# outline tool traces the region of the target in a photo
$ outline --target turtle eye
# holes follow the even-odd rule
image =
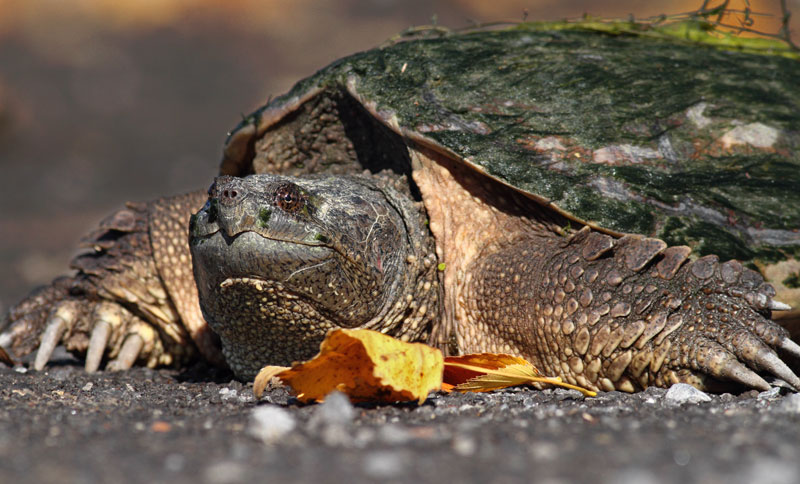
[[[299,213],[305,206],[307,198],[303,192],[294,184],[287,183],[279,186],[276,191],[275,200],[277,206],[283,210],[290,213]]]

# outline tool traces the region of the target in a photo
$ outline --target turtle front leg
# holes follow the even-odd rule
[[[771,310],[785,310],[789,307],[772,299],[775,290],[758,274],[733,260],[720,264],[714,255],[689,261],[689,247],[669,247],[661,240],[631,236],[617,239],[585,229],[568,238],[530,238],[507,246],[476,261],[469,272],[471,280],[461,301],[463,309],[459,332],[462,351],[505,351],[526,355],[544,374],[561,376],[572,383],[599,390],[635,391],[648,386],[667,386],[681,381],[703,389],[719,389],[719,382],[734,382],[763,391],[770,386],[758,373],[775,375],[800,390],[800,380],[776,353],[780,350],[800,357],[800,347],[790,340],[786,331],[770,319]]]
[[[17,357],[36,351],[33,367],[39,371],[46,366],[56,346],[62,343],[69,351],[84,357],[86,371],[96,371],[105,359],[110,360],[106,369],[126,369],[137,363],[151,367],[182,363],[196,356],[198,350],[212,361],[221,361],[217,344],[200,313],[188,246],[188,222],[190,214],[203,204],[206,194],[198,192],[149,202],[131,204],[102,221],[99,228],[82,241],[92,251],[77,257],[71,262],[77,273],[72,276],[58,278],[49,285],[37,290],[10,310],[0,325],[0,345]]]

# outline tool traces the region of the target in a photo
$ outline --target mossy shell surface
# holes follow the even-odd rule
[[[409,142],[425,144],[464,162],[465,169],[476,169],[574,218],[615,233],[635,233],[661,238],[671,245],[690,245],[698,255],[711,253],[756,264],[764,272],[779,265],[781,273],[768,278],[779,284],[800,270],[800,87],[800,60],[740,46],[739,51],[664,35],[554,24],[522,24],[509,28],[404,41],[349,56],[326,67],[246,118],[230,135],[222,167],[247,165],[246,140],[263,134],[279,119],[319,93],[342,91],[359,101],[370,113]]]

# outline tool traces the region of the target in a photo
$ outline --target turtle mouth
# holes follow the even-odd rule
[[[219,234],[229,246],[236,243],[236,239],[248,233],[256,234],[262,238],[285,243],[321,247],[330,247],[330,238],[321,233],[311,231],[301,224],[281,224],[279,228],[270,225],[271,210],[266,207],[248,207],[248,210],[239,210],[235,211],[220,209],[218,199],[210,198],[200,210],[190,218],[190,242],[191,246],[200,245]]]
[[[312,270],[317,273],[324,272],[327,265],[335,263],[335,250],[319,241],[267,236],[255,231],[243,231],[230,236],[223,230],[218,229],[205,235],[193,235],[191,241],[191,249],[195,274],[199,289],[212,292],[227,280],[248,279],[263,281],[277,281],[288,285],[302,284],[303,274]]]
[[[298,245],[313,247],[323,247],[332,250],[334,250],[328,239],[320,234],[316,234],[312,240],[308,236],[303,238],[293,237],[287,237],[269,233],[255,229],[243,229],[239,231],[231,232],[220,227],[205,233],[198,233],[192,232],[189,243],[193,246],[200,246],[216,237],[221,237],[227,246],[235,245],[240,237],[247,237],[250,235],[254,235],[266,240],[272,241],[276,243]]]
[[[342,325],[339,305],[341,301],[331,286],[341,293],[352,293],[355,289],[347,286],[347,282],[336,284],[330,279],[341,271],[335,251],[327,246],[263,237],[254,231],[246,231],[230,237],[220,229],[208,234],[194,239],[191,247],[195,279],[200,297],[200,304],[205,319],[221,340],[226,360],[239,378],[252,379],[261,367],[268,364],[288,365],[312,357],[328,330]]]

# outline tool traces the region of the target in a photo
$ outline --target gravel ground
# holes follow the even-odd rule
[[[787,483],[800,481],[800,395],[776,390],[760,393],[709,395],[687,388],[653,389],[634,395],[613,392],[585,399],[575,391],[514,389],[486,394],[433,394],[424,404],[352,405],[339,393],[318,405],[301,405],[283,389],[274,389],[256,403],[251,386],[230,380],[230,376],[199,365],[187,371],[136,369],[120,373],[85,374],[76,361],[63,354],[45,373],[0,367],[0,482],[192,482],[225,483],[253,481],[332,482],[386,481],[391,482],[578,482],[647,484],[654,482]]]

